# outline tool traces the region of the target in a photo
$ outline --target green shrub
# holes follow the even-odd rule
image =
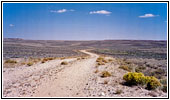
[[[161,79],[160,82],[161,84],[166,85],[167,85],[167,79]]]
[[[107,71],[103,71],[101,74],[101,77],[110,77],[111,75],[112,74]]]
[[[167,91],[167,85],[163,85],[161,88],[162,91],[166,93]]]
[[[129,85],[146,85],[147,87],[147,89],[152,90],[150,89],[155,89],[160,86],[161,86],[161,85],[158,79],[152,76],[144,76],[144,74],[142,73],[132,72],[130,72],[126,74],[123,76],[123,78],[128,84]]]

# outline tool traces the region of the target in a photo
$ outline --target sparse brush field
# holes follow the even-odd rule
[[[12,39],[4,39],[3,44],[3,80],[5,84],[3,84],[4,88],[3,93],[5,97],[16,96],[14,97],[21,96],[32,97],[43,96],[52,97],[70,96],[77,97],[81,96],[86,97],[153,97],[166,97],[167,95],[167,52],[166,41],[153,41],[145,40],[141,41],[133,40],[115,40],[93,41],[66,41],[44,40],[34,40]],[[50,88],[43,88],[44,86]]]

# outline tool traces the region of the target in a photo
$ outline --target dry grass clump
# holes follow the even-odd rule
[[[54,60],[56,58],[50,57],[46,58],[44,58],[41,62],[41,63],[45,63],[45,62],[50,60]]]
[[[94,72],[94,73],[98,73],[99,71],[97,68]]]
[[[102,73],[101,71],[101,76],[102,78],[106,77],[110,77],[111,75],[111,73],[107,71],[103,71]]]
[[[109,62],[105,59],[103,59],[102,62],[107,63]]]
[[[67,58],[66,57],[62,57],[59,59],[63,60]]]
[[[120,68],[124,70],[129,71],[129,72],[132,71],[132,68],[127,65],[120,65],[119,69]]]
[[[98,62],[97,65],[105,65],[105,63],[103,62]]]
[[[77,60],[80,60],[82,58],[77,58]]]
[[[68,62],[64,61],[60,63],[62,64],[60,65],[68,65]]]
[[[5,61],[5,63],[9,63],[13,64],[17,63],[17,61],[8,59],[8,60]]]
[[[108,59],[109,62],[112,62],[114,60],[112,59]]]
[[[98,57],[96,61],[97,63],[97,65],[106,65],[104,64],[110,62],[102,57]]]
[[[103,84],[108,84],[108,80],[104,80]]]
[[[43,60],[42,59],[41,63],[45,63],[47,61]]]
[[[119,89],[117,89],[115,93],[116,94],[121,94],[123,91]]]
[[[33,62],[28,62],[27,64],[28,66],[32,66],[33,64]]]
[[[81,59],[86,59],[86,57],[81,57]]]
[[[101,62],[105,59],[102,57],[98,57],[96,61],[97,62]]]
[[[22,62],[21,65],[25,65],[26,63],[27,62]]]

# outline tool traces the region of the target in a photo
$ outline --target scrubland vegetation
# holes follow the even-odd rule
[[[123,78],[126,82],[128,85],[146,85],[146,88],[150,90],[152,89],[156,89],[157,87],[161,86],[161,84],[158,79],[153,76],[144,76],[144,74],[142,73],[132,72],[130,72],[126,74],[123,76]]]
[[[134,93],[136,90],[140,91],[147,90],[147,94],[144,95],[149,95],[154,97],[160,95],[156,95],[151,92],[160,91],[166,93],[167,91],[167,66],[166,41],[146,41],[124,40],[116,40],[94,41],[54,41],[46,40],[48,41],[32,40],[4,40],[4,61],[3,68],[13,68],[19,66],[26,66],[28,69],[37,65],[45,65],[54,60],[61,60],[59,64],[62,70],[70,63],[66,60],[70,58],[74,58],[77,60],[74,62],[79,62],[88,61],[89,55],[79,52],[79,50],[85,49],[89,49],[94,48],[88,51],[98,54],[100,56],[93,59],[94,63],[92,72],[94,75],[91,81],[95,83],[91,83],[93,89],[89,89],[89,85],[87,88],[89,94],[89,91],[101,93],[100,89],[104,89],[102,94],[97,94],[97,96],[105,96],[105,93],[112,93],[110,95],[114,95],[123,96],[123,95],[129,96],[129,94],[127,95],[126,92]],[[61,70],[57,70],[56,73]],[[102,86],[99,89],[98,86]],[[84,66],[86,63],[85,64],[80,66]],[[100,90],[94,90],[98,89]]]

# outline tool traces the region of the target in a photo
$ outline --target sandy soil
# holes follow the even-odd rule
[[[118,68],[120,66],[114,61],[113,57],[113,62],[108,63],[105,65],[101,65],[103,66],[96,67],[96,59],[100,56],[83,50],[81,52],[88,54],[90,57],[86,59],[77,60],[76,58],[72,58],[61,60],[55,60],[49,61],[43,64],[38,63],[38,64],[28,67],[25,66],[12,68],[3,68],[3,96],[6,97],[130,97],[128,96],[135,97],[156,97],[158,96],[163,97],[167,97],[166,93],[164,93],[160,91],[149,91],[145,89],[143,89],[137,86],[133,87],[130,87],[122,85],[122,76],[127,72],[123,70]],[[101,78],[99,73],[105,70],[106,70],[112,73],[112,77]],[[63,65],[59,64],[63,61],[67,61],[69,65]],[[122,91],[120,94],[115,93],[118,89]],[[94,73],[95,69],[100,71],[98,73]]]

